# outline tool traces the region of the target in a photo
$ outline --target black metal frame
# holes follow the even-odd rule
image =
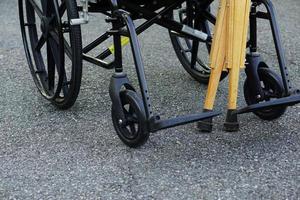
[[[180,36],[190,38],[194,40],[200,40],[203,42],[211,42],[211,38],[208,37],[204,40],[198,37],[193,32],[189,33],[183,30],[184,25],[169,18],[171,12],[187,0],[181,0],[173,1],[157,12],[154,11],[160,8],[156,8],[152,11],[130,2],[131,1],[119,1],[111,0],[110,3],[111,12],[108,12],[106,9],[102,10],[100,6],[96,4],[91,4],[91,10],[94,12],[100,12],[108,16],[105,22],[112,23],[112,29],[103,34],[83,49],[83,59],[106,69],[115,69],[115,72],[111,79],[109,90],[110,95],[113,105],[118,110],[122,110],[119,94],[123,87],[130,90],[134,90],[129,81],[126,74],[123,73],[122,58],[121,36],[125,36],[129,37],[138,79],[147,122],[148,131],[153,132],[163,129],[198,121],[202,119],[210,118],[219,115],[221,112],[210,112],[198,114],[195,114],[162,120],[159,116],[153,113],[146,79],[145,75],[143,62],[137,35],[143,32],[153,25],[157,24],[175,32]],[[113,62],[108,63],[103,60],[112,54],[108,49],[95,57],[88,56],[88,53],[110,37],[113,36],[114,49],[115,49]],[[135,29],[133,19],[142,18],[147,20]],[[215,19],[206,9],[211,3],[207,3],[207,6],[203,5],[203,14],[210,16],[211,20],[215,21]],[[117,116],[120,120],[125,121],[124,113],[118,111]],[[210,0],[206,2],[212,2],[212,0]],[[103,8],[108,8],[104,6]]]
[[[187,0],[178,0],[171,3],[158,12],[152,11],[142,7],[129,1],[122,1],[118,1],[118,3],[111,1],[113,5],[117,4],[114,12],[118,12],[121,7],[123,11],[124,9],[129,12],[128,15],[132,16],[131,12],[135,13],[133,19],[141,18],[146,19],[146,21],[135,29],[138,36],[153,25],[157,24],[168,29],[168,30],[176,32],[179,35],[196,40],[201,40],[193,35],[182,31],[184,25],[171,19],[168,17],[170,12],[181,5],[181,4]],[[112,54],[111,53],[108,48],[103,52],[94,58],[86,54],[108,39],[112,35],[114,35],[115,31],[118,31],[120,35],[125,36],[129,36],[128,32],[121,28],[125,28],[123,23],[119,28],[119,30],[115,30],[116,27],[113,27],[112,30],[106,32],[92,42],[90,44],[83,48],[83,59],[104,68],[109,69],[114,69],[114,63],[117,59],[116,55],[113,62],[108,63],[103,60]],[[207,0],[207,4],[201,4],[202,12],[201,16],[206,18],[213,23],[215,23],[216,18],[208,12],[206,8],[210,5],[213,0]],[[113,14],[107,11],[107,6],[102,7],[96,4],[90,4],[90,12],[100,12],[105,15],[111,18]],[[211,38],[209,36],[206,41],[201,42],[211,42]],[[106,22],[115,22],[112,20],[107,18]],[[113,26],[116,23],[112,23]],[[117,49],[117,45],[115,48]],[[140,16],[142,17],[135,17]]]
[[[214,24],[217,19],[207,10],[213,0],[198,1],[188,0],[183,0],[171,1],[167,4],[161,7],[156,7],[152,10],[128,0],[106,0],[110,4],[102,7],[97,4],[90,4],[90,12],[99,12],[109,16],[105,22],[112,23],[112,29],[103,34],[83,49],[83,59],[106,69],[115,69],[115,74],[112,76],[110,84],[110,97],[116,109],[121,110],[121,102],[119,94],[123,86],[127,89],[134,90],[127,77],[123,72],[121,36],[125,36],[129,37],[139,83],[146,116],[148,123],[148,130],[152,132],[171,127],[201,120],[213,117],[219,114],[218,112],[206,112],[201,114],[191,115],[164,120],[161,120],[158,115],[153,114],[151,107],[151,103],[143,65],[141,53],[137,35],[142,33],[154,24],[157,24],[170,30],[180,36],[189,38],[195,41],[200,41],[210,43],[212,38],[209,35],[204,39],[195,35],[191,26],[190,32],[184,31],[184,25],[169,18],[169,14],[183,3],[187,1],[187,6],[189,6],[187,15],[193,15],[192,11],[193,7],[201,8],[201,12],[196,14]],[[247,57],[246,75],[252,80],[255,85],[253,88],[255,94],[263,96],[257,71],[259,65],[262,61],[260,56],[257,52],[257,27],[256,23],[258,18],[270,20],[270,22],[277,54],[282,79],[285,90],[285,97],[291,94],[291,88],[282,43],[273,5],[270,0],[252,0],[252,5],[250,21],[250,41],[247,43],[250,48],[250,53]],[[113,36],[114,49],[115,49],[113,62],[106,62],[105,59],[112,54],[108,49],[104,51],[96,57],[89,56],[88,53],[110,37]],[[146,20],[143,24],[135,28],[133,20],[141,18]],[[268,12],[257,12],[257,6],[263,4],[266,8]],[[125,115],[121,112],[117,114],[120,120],[125,120]]]

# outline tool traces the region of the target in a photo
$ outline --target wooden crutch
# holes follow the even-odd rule
[[[212,111],[214,106],[217,91],[222,71],[224,69],[229,71],[229,85],[228,108],[226,121],[224,127],[226,131],[234,131],[238,130],[239,126],[237,119],[237,115],[234,113],[237,107],[238,84],[240,68],[245,66],[246,45],[248,29],[251,0],[220,0],[220,4],[215,28],[213,41],[210,55],[211,73],[206,97],[204,105],[204,111]],[[198,126],[201,131],[212,131],[212,119],[207,119],[207,120],[199,122]]]
[[[228,29],[228,39],[227,58],[229,74],[229,85],[228,104],[228,108],[226,120],[224,127],[226,131],[237,131],[239,128],[239,124],[237,118],[237,114],[235,114],[237,107],[238,87],[239,83],[240,69],[245,67],[245,63],[246,51],[247,39],[250,15],[251,0],[229,0],[229,16],[228,20],[229,24]]]
[[[214,104],[221,75],[224,68],[225,70],[226,60],[226,46],[227,44],[225,34],[227,34],[227,13],[228,15],[227,8],[228,10],[227,4],[227,0],[220,0],[219,11],[218,11],[216,23],[214,31],[214,35],[211,48],[210,55],[210,63],[211,71],[209,83],[205,101],[204,106],[204,112],[208,112],[213,110]],[[198,128],[203,132],[212,132],[212,118],[209,118],[202,121],[198,122]]]

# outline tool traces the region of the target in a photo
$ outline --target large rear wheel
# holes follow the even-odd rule
[[[172,44],[176,54],[184,69],[197,81],[201,83],[208,84],[210,75],[209,56],[211,47],[211,43],[201,41],[193,40],[187,38],[179,35],[170,31],[170,36]],[[208,19],[204,16],[196,17],[199,12],[201,11],[195,12],[189,19],[187,11],[186,4],[183,4],[181,8],[174,10],[172,14],[172,18],[176,21],[194,28],[207,34],[211,37],[213,33],[210,31],[214,28],[215,19]],[[227,72],[222,72],[221,80],[227,76]],[[212,12],[209,8],[207,12]],[[213,15],[210,16],[213,18]]]
[[[81,33],[80,26],[70,26],[70,20],[74,18],[78,18],[78,14],[77,5],[75,0],[55,0],[51,1],[41,0],[19,0],[19,14],[22,36],[28,63],[33,79],[38,89],[44,98],[50,101],[59,108],[64,109],[70,108],[76,101],[80,89],[82,70],[82,54]]]

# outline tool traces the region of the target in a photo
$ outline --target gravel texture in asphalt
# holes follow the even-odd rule
[[[215,109],[224,111],[223,115],[215,119],[214,133],[210,134],[199,134],[194,124],[164,130],[151,135],[149,140],[143,147],[136,149],[127,148],[117,137],[113,128],[110,115],[111,104],[108,93],[108,85],[112,71],[106,71],[88,63],[84,62],[82,88],[75,106],[66,111],[60,111],[40,96],[31,78],[25,58],[19,27],[17,1],[1,0],[0,5],[0,130],[0,199],[142,199],[300,199],[300,105],[291,107],[283,117],[271,122],[262,121],[252,114],[239,115],[241,130],[237,133],[224,133],[222,129],[226,108],[227,80],[221,83]],[[155,26],[140,37],[147,78],[155,111],[165,117],[200,111],[206,87],[196,82],[184,71],[174,53],[166,29]],[[287,61],[294,87],[300,88],[300,13],[300,0],[273,0],[278,12],[283,41],[283,45],[286,50]],[[265,59],[272,68],[276,68],[276,57],[268,23],[259,21],[259,45]],[[83,26],[84,43],[90,41],[106,28],[103,18],[93,14],[89,25]],[[125,69],[133,83],[137,85],[131,54],[127,46],[124,55]],[[239,106],[245,105],[241,89],[239,99]]]

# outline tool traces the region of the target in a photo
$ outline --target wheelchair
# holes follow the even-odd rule
[[[114,127],[120,139],[130,147],[137,147],[143,145],[147,140],[151,132],[212,118],[221,113],[214,111],[186,115],[168,119],[162,119],[152,111],[152,106],[144,70],[138,37],[143,32],[155,24],[167,29],[176,54],[184,69],[197,81],[204,84],[208,83],[210,75],[210,68],[207,59],[210,51],[213,35],[212,28],[216,22],[216,17],[211,11],[211,5],[214,0],[150,0],[79,0],[42,0],[38,2],[34,0],[18,0],[20,23],[25,52],[32,77],[41,95],[60,109],[67,109],[73,106],[79,94],[82,75],[82,64],[83,60],[104,68],[114,70],[109,86],[109,92],[112,103],[111,114]],[[300,102],[299,96],[292,93],[276,18],[271,0],[253,0],[251,9],[250,38],[248,45],[250,52],[247,57],[246,73],[247,77],[244,88],[245,98],[249,107],[240,110],[238,113],[253,112],[263,119],[271,120],[279,117],[285,112],[286,107]],[[256,22],[257,18],[262,18],[270,21],[278,58],[281,77],[273,72],[262,59],[257,50],[257,31]],[[107,17],[103,23],[109,23],[112,27],[84,48],[82,42],[81,25],[88,23],[89,19],[89,13],[101,13]],[[123,71],[122,55],[122,47],[130,43],[140,90],[136,91]],[[91,51],[112,37],[113,45],[107,48],[97,56],[90,56]],[[267,12],[256,11],[256,7],[262,4],[267,8]],[[144,20],[141,24],[136,27],[135,20]],[[221,79],[227,77],[227,72],[222,72]],[[279,100],[280,102],[273,103],[270,98]],[[260,93],[269,94],[257,98]],[[257,103],[268,104],[263,106]],[[260,86],[262,81],[265,86]]]

